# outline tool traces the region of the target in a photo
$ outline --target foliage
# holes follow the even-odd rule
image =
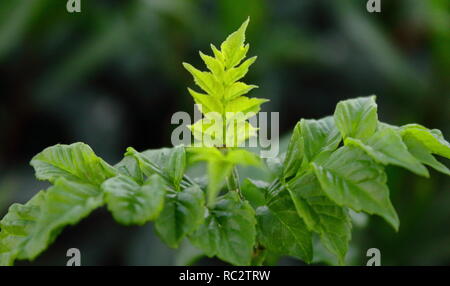
[[[264,264],[270,257],[284,255],[296,257],[308,263],[313,261],[314,254],[314,236],[318,235],[323,246],[336,257],[339,264],[344,264],[351,237],[351,222],[349,210],[382,216],[396,231],[401,223],[390,200],[385,165],[397,165],[427,178],[430,174],[424,164],[449,176],[450,170],[435,159],[434,154],[450,158],[450,145],[439,130],[432,130],[417,124],[394,126],[379,121],[375,96],[350,99],[338,103],[334,115],[317,120],[300,120],[294,130],[278,177],[272,182],[245,180],[241,187],[235,165],[259,166],[264,163],[254,154],[239,148],[238,145],[257,133],[248,122],[249,115],[257,113],[265,100],[243,96],[256,86],[239,82],[256,58],[243,61],[250,46],[244,44],[247,20],[237,31],[230,35],[218,49],[212,45],[214,57],[200,54],[210,72],[202,72],[188,64],[184,64],[206,95],[189,89],[196,103],[202,104],[203,119],[190,127],[201,146],[181,146],[139,152],[129,147],[122,161],[112,166],[96,155],[90,147],[82,143],[50,146],[30,160],[38,179],[49,181],[53,186],[39,192],[26,204],[13,204],[0,223],[0,265],[11,265],[18,259],[33,260],[55,240],[65,226],[76,224],[95,209],[105,205],[118,223],[138,226],[153,220],[158,235],[169,246],[178,247],[185,237],[207,256],[215,256],[234,265]],[[186,176],[187,168],[198,161],[207,161],[209,181],[206,187],[199,179]],[[222,120],[220,129],[211,130],[201,125],[211,112],[217,113]],[[228,131],[237,111],[245,115],[236,119],[246,128]],[[204,146],[205,133],[218,144],[213,147]],[[252,192],[260,195],[245,197]]]

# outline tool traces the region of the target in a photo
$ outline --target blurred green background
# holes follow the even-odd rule
[[[82,141],[92,146],[96,153],[111,163],[117,163],[128,145],[140,150],[170,146],[170,118],[175,111],[193,112],[193,103],[185,87],[193,85],[191,77],[181,66],[182,60],[202,67],[197,50],[208,52],[210,43],[218,44],[250,15],[251,19],[247,37],[251,45],[249,55],[259,55],[245,81],[261,86],[252,95],[270,99],[263,111],[280,111],[280,132],[286,136],[300,118],[319,118],[333,113],[336,103],[346,98],[377,94],[380,120],[398,125],[416,122],[431,128],[441,129],[446,137],[450,139],[450,0],[410,0],[382,1],[382,13],[367,13],[365,0],[282,0],[129,0],[82,0],[82,13],[67,14],[65,0],[1,0],[0,8],[0,216],[4,215],[11,202],[26,202],[35,192],[48,186],[34,179],[33,169],[27,164],[34,154],[53,144]],[[356,216],[348,263],[354,265],[365,265],[367,248],[377,247],[381,250],[383,265],[450,265],[450,178],[431,170],[431,179],[420,178],[398,168],[388,168],[391,195],[401,220],[400,232],[396,233],[378,217]],[[104,209],[100,209],[76,226],[67,228],[49,249],[31,265],[66,265],[66,249],[73,247],[81,249],[82,265],[179,265],[193,263],[200,265],[216,265],[222,263],[214,259],[198,258],[198,253],[187,244],[177,251],[167,248],[153,233],[151,224],[141,227],[124,227],[117,225]],[[283,258],[280,265],[302,265],[299,261]],[[449,160],[441,159],[449,167]]]

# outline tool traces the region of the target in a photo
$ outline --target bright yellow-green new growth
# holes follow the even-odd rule
[[[205,93],[201,93],[188,88],[189,92],[193,97],[195,102],[199,105],[200,111],[204,114],[204,118],[189,126],[196,140],[206,143],[214,142],[209,146],[223,147],[221,146],[236,147],[249,138],[256,135],[256,130],[247,120],[260,111],[260,105],[268,100],[243,96],[258,86],[250,85],[240,81],[246,74],[249,68],[256,60],[256,56],[244,60],[249,49],[249,44],[245,44],[245,32],[250,19],[247,19],[238,30],[232,33],[220,46],[220,50],[211,44],[213,57],[200,52],[201,57],[209,71],[201,71],[187,63],[183,63],[184,67],[192,74],[195,82]]]

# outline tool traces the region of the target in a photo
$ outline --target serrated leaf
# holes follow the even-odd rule
[[[224,67],[221,61],[220,60],[215,58],[208,55],[206,55],[201,52],[199,52],[200,56],[206,65],[207,67],[211,72],[219,77],[223,74],[224,70]]]
[[[325,162],[321,163],[313,162],[312,166],[322,188],[329,198],[340,206],[345,206],[351,208],[356,211],[363,211],[372,214],[376,214],[381,216],[397,230],[399,226],[399,220],[397,214],[390,201],[388,188],[386,184],[386,175],[382,166],[378,164],[372,159],[362,150],[354,147],[344,146],[335,151]]]
[[[200,144],[201,147],[223,147],[224,145],[228,148],[240,147],[245,141],[251,137],[256,136],[258,128],[253,127],[249,122],[244,119],[248,118],[241,113],[235,114],[226,114],[230,117],[227,124],[226,130],[223,130],[223,121],[220,114],[216,113],[209,113],[206,117],[196,122],[188,127],[191,131],[196,141],[193,146],[197,146]],[[224,140],[224,131],[227,137]],[[231,116],[237,116],[234,118]]]
[[[186,164],[186,159],[185,148],[182,146],[177,146],[173,148],[166,148],[147,150],[143,152],[139,152],[131,147],[127,148],[126,156],[132,156],[136,158],[142,171],[145,175],[150,176],[154,174],[158,174],[177,190],[181,187],[189,187],[191,184],[183,179],[187,178],[184,175]]]
[[[391,164],[403,167],[421,176],[429,177],[429,174],[427,170],[414,156],[410,154],[400,135],[392,128],[387,127],[378,131],[372,136],[364,142],[358,139],[350,138],[345,139],[345,145],[350,145],[358,147],[365,151],[368,155],[378,162],[385,165]]]
[[[207,198],[208,206],[213,206],[215,202],[216,198],[225,182],[226,178],[231,175],[233,168],[233,164],[224,160],[213,160],[208,162],[208,167],[207,165],[208,175],[208,181]]]
[[[125,156],[120,162],[115,165],[114,164],[114,168],[121,174],[132,178],[137,182],[143,184],[144,176],[139,166],[139,162],[138,161],[135,157],[131,156]]]
[[[216,98],[212,96],[206,94],[202,94],[188,88],[189,93],[191,94],[194,99],[195,103],[201,106],[200,110],[203,114],[207,114],[213,112],[223,113],[223,107],[221,102]]]
[[[56,181],[54,186],[47,190],[46,201],[42,209],[42,213],[33,235],[24,250],[26,258],[33,259],[49,245],[66,225],[73,225],[77,223],[97,208],[103,205],[103,195],[100,188],[76,182],[69,181],[61,178]]]
[[[230,148],[241,147],[244,142],[248,139],[257,135],[258,128],[253,127],[249,122],[245,121],[234,121],[227,126],[226,141],[226,146]]]
[[[445,174],[450,175],[450,170],[444,165],[437,160],[431,153],[424,143],[411,134],[407,134],[403,136],[403,140],[407,147],[409,152],[417,159],[424,164],[428,165],[436,170]]]
[[[255,167],[261,166],[261,162],[258,156],[255,154],[251,152],[244,149],[232,149],[228,150],[225,156],[226,161],[236,165],[251,166],[257,166]]]
[[[306,158],[310,161],[313,161],[316,156],[323,152],[330,151],[334,151],[338,146],[341,140],[341,136],[334,122],[334,118],[330,116],[319,120],[307,120],[303,119],[300,121],[301,131],[303,137],[304,143],[304,150]]]
[[[189,163],[189,164],[193,164],[197,162],[203,161],[216,160],[223,160],[225,157],[223,153],[218,149],[213,147],[189,147],[185,150],[187,151],[187,156]]]
[[[112,214],[115,220],[120,223],[126,225],[142,225],[148,221],[156,219],[162,210],[164,205],[165,189],[165,184],[162,178],[155,174],[147,179],[145,183],[139,184],[130,177],[120,175],[109,179],[102,184],[102,189],[105,194],[105,199],[108,209]]]
[[[443,136],[441,131],[437,129],[429,129],[423,126],[416,124],[410,124],[401,127],[401,132],[402,136],[408,135],[408,134],[413,136],[420,141],[433,153],[450,159],[450,143],[445,140]]]
[[[343,138],[351,137],[359,139],[366,139],[373,135],[376,131],[378,122],[377,109],[377,105],[375,102],[375,96],[368,97],[361,97],[342,101],[337,104],[334,116],[335,123],[341,133]]]
[[[243,95],[248,93],[251,90],[258,87],[259,86],[253,85],[248,85],[242,82],[234,82],[228,89],[225,95],[225,100],[230,101]]]
[[[259,180],[253,180],[249,178],[246,178],[243,182],[241,186],[241,191],[243,195],[249,202],[254,208],[261,206],[265,204],[265,195],[269,186],[269,183]]]
[[[155,222],[155,228],[157,233],[162,240],[171,247],[174,248],[178,247],[183,238],[197,229],[204,221],[205,210],[204,203],[205,203],[203,191],[198,186],[193,186],[179,192],[167,194],[164,209]]]
[[[232,120],[237,116],[233,115],[236,113],[243,113],[245,119],[249,118],[251,116],[247,116],[248,113],[255,113],[252,115],[257,115],[255,114],[259,112],[261,104],[262,104],[268,101],[267,99],[257,98],[251,98],[243,96],[236,98],[233,100],[229,101],[224,112],[231,113],[231,116],[227,114],[227,120],[231,121]]]
[[[224,184],[225,180],[231,173],[235,165],[260,166],[261,164],[260,160],[255,154],[243,149],[229,149],[225,152],[222,152],[215,148],[211,147],[192,147],[188,149],[190,164],[199,161],[207,161],[209,166],[207,166],[209,182],[208,183],[208,205],[210,206],[214,205],[216,198]]]
[[[303,137],[301,133],[301,126],[298,122],[294,129],[290,140],[285,158],[283,163],[282,174],[283,178],[286,179],[290,177],[295,175],[300,168],[302,164],[304,156],[304,141]]]
[[[13,265],[15,260],[21,251],[24,245],[29,239],[36,225],[37,220],[41,214],[41,207],[45,201],[46,191],[40,191],[30,200],[25,204],[16,204],[11,205],[7,213],[0,222],[0,266],[9,266]]]
[[[201,146],[207,147],[220,146],[224,144],[223,134],[224,130],[223,129],[222,118],[220,114],[213,112],[215,113],[209,113],[204,118],[197,121],[193,124],[188,127],[191,131],[196,141],[201,142]],[[194,145],[198,144],[196,142]]]
[[[183,66],[190,72],[194,79],[194,81],[199,87],[210,95],[214,96],[215,95],[220,94],[221,86],[217,81],[212,73],[208,72],[204,72],[197,69],[191,65],[187,63],[183,63]]]
[[[237,67],[231,68],[227,70],[225,72],[223,80],[226,85],[229,85],[243,78],[248,72],[250,66],[256,61],[257,57],[255,56],[246,60],[241,64]]]
[[[58,179],[62,177],[71,180],[80,181],[98,186],[105,180],[115,175],[115,171],[112,166],[111,166],[97,156],[89,146],[83,143],[73,143],[75,144],[67,145],[59,144],[45,149],[40,153],[33,157],[30,163],[35,168],[36,177],[41,180],[47,180],[53,183]]]
[[[257,208],[258,232],[258,239],[270,252],[292,256],[303,260],[308,263],[312,261],[313,256],[312,241],[312,234],[308,229],[302,218],[300,218],[291,199],[287,190],[283,188],[280,192],[273,196],[268,205]]]
[[[222,161],[230,163],[234,165],[238,164],[248,166],[260,166],[261,162],[258,156],[251,152],[244,149],[228,149],[222,153],[219,149],[212,147],[191,147],[187,149],[189,156],[189,160],[190,164],[200,161]]]
[[[211,49],[213,52],[215,58],[224,66],[225,64],[225,59],[223,54],[219,49],[218,51],[217,47],[212,44],[210,44]]]
[[[248,45],[244,47],[245,37],[245,32],[249,22],[248,18],[240,27],[238,30],[229,35],[226,39],[221,45],[221,50],[223,54],[226,68],[230,68],[233,67],[239,63],[245,56],[249,48]]]
[[[327,249],[337,257],[340,264],[344,264],[349,242],[351,237],[351,221],[346,209],[337,205],[329,199],[322,189],[314,173],[308,172],[300,177],[290,181],[288,185],[288,189],[298,213],[307,225],[308,229],[319,234],[322,242]]]
[[[250,98],[242,96],[258,86],[237,82],[246,75],[250,66],[257,59],[254,57],[244,60],[249,48],[248,44],[244,45],[246,28],[249,20],[247,20],[237,31],[233,33],[222,43],[220,52],[215,46],[211,45],[214,57],[199,53],[210,72],[202,72],[189,64],[183,63],[184,67],[193,75],[195,83],[208,94],[204,94],[189,90],[196,103],[201,105],[201,112],[206,116],[188,127],[196,140],[195,144],[201,143],[205,147],[224,147],[238,147],[249,138],[256,135],[256,129],[246,121],[260,111],[260,105],[268,100],[255,98]]]
[[[218,201],[213,208],[210,209],[203,225],[190,236],[191,243],[206,253],[209,257],[216,256],[220,259],[235,265],[249,265],[251,260],[256,233],[255,226],[256,223],[254,211],[247,201],[241,201],[235,192],[229,192]]]

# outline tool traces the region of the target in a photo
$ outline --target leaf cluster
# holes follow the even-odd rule
[[[250,98],[243,95],[255,87],[239,81],[247,72],[255,58],[244,60],[249,47],[244,42],[248,19],[237,31],[230,35],[218,49],[212,45],[214,57],[200,54],[210,71],[204,72],[185,64],[204,94],[189,90],[196,102],[202,105],[205,121],[214,111],[223,119],[221,128],[224,132],[211,133],[198,122],[191,126],[194,136],[201,141],[205,133],[221,144],[213,147],[180,146],[140,152],[129,147],[120,163],[112,165],[99,158],[87,144],[56,145],[45,149],[31,160],[37,179],[50,182],[52,186],[39,192],[25,204],[13,204],[0,222],[0,265],[13,265],[16,260],[33,260],[51,244],[66,226],[75,224],[99,207],[105,206],[117,222],[124,225],[141,225],[152,221],[159,237],[169,246],[175,248],[185,239],[211,257],[215,256],[234,265],[262,265],[282,255],[294,256],[310,264],[314,257],[314,238],[318,238],[324,247],[335,256],[338,263],[343,265],[348,251],[352,225],[348,210],[381,216],[397,231],[401,222],[390,200],[385,167],[391,165],[402,167],[420,176],[429,177],[427,166],[450,176],[450,170],[436,159],[434,155],[450,158],[450,145],[439,130],[427,128],[417,124],[394,126],[379,121],[375,96],[355,98],[339,102],[333,115],[317,120],[302,118],[294,128],[287,151],[280,159],[282,166],[273,181],[239,180],[235,165],[261,166],[264,162],[254,154],[243,149],[226,147],[229,142],[244,142],[254,133],[243,130],[233,131],[230,122],[242,123],[249,131],[248,114],[259,112],[263,99]],[[186,175],[188,167],[199,161],[207,161],[208,182]],[[244,117],[236,117],[234,112],[241,112]],[[228,189],[223,187],[226,180]]]

